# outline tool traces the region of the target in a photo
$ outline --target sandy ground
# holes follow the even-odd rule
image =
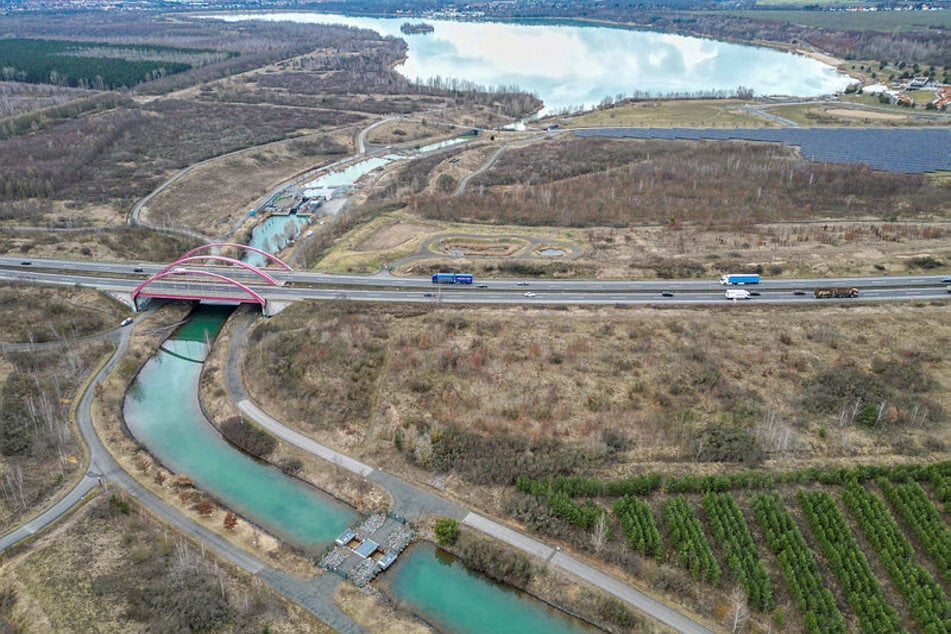
[[[903,121],[908,118],[902,115],[868,110],[847,109],[843,108],[841,109],[833,109],[825,110],[828,114],[841,117],[863,119],[869,119],[887,121]]]
[[[432,228],[426,225],[413,223],[407,223],[396,221],[381,227],[371,234],[367,236],[353,248],[357,251],[376,251],[393,249],[421,235],[429,234]]]

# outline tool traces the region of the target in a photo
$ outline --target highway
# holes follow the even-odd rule
[[[428,278],[399,278],[386,273],[364,276],[266,270],[286,286],[277,287],[261,284],[258,278],[236,267],[202,267],[206,270],[226,273],[268,299],[282,302],[339,299],[374,302],[428,302],[462,304],[713,304],[726,302],[723,286],[716,280],[542,280],[492,279],[478,280],[476,285],[433,285]],[[783,279],[766,279],[758,285],[743,288],[761,294],[735,303],[799,304],[808,302],[925,300],[948,298],[946,286],[951,283],[951,277],[940,275]],[[27,260],[0,256],[0,280],[45,284],[76,285],[123,293],[130,292],[150,275],[160,270],[165,265],[44,259]],[[244,294],[239,289],[182,276],[157,281],[147,287],[151,293],[199,294],[206,293],[225,298],[234,298]],[[857,299],[814,299],[810,290],[820,286],[845,286],[861,289]]]
[[[724,297],[724,288],[716,282],[594,281],[537,281],[487,280],[488,289],[471,286],[435,286],[427,280],[391,278],[405,284],[383,283],[391,280],[369,277],[345,276],[349,279],[377,282],[374,288],[344,288],[338,276],[307,274],[311,284],[319,284],[316,279],[334,279],[334,286],[270,286],[254,283],[248,285],[268,301],[287,302],[314,300],[346,300],[372,302],[419,302],[465,304],[521,304],[610,305],[617,304],[684,305],[707,304],[791,304],[872,301],[923,301],[949,298],[942,276],[921,276],[882,278],[850,278],[768,281],[754,287],[745,287],[761,295],[734,302]],[[25,267],[7,268],[0,261],[0,280],[42,284],[80,286],[121,293],[130,293],[146,275],[136,278],[106,277],[107,265],[93,264],[102,275],[48,272]],[[157,280],[148,286],[149,292],[155,296],[174,295],[205,295],[226,301],[236,300],[244,295],[240,289],[226,285],[183,278]],[[816,300],[811,293],[813,286],[855,286],[862,292],[858,298]],[[661,296],[661,289],[671,292],[671,296]],[[796,289],[805,294],[795,294]]]

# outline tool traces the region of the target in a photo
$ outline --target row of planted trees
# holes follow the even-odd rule
[[[722,558],[716,556],[695,507],[682,493],[673,493],[660,506],[658,522],[651,504],[640,497],[661,490],[671,493],[680,489],[675,479],[657,476],[640,476],[615,483],[579,478],[518,479],[516,489],[547,502],[549,512],[567,524],[586,531],[601,528],[612,514],[629,550],[657,561],[676,561],[696,579],[718,586],[722,577],[720,561],[724,562],[730,577],[743,592],[749,607],[762,613],[773,610],[777,600],[745,514],[732,493],[718,490],[723,482],[711,479],[687,482],[686,490],[702,493],[703,516]],[[917,555],[883,499],[860,483],[875,480],[889,502],[945,577],[951,581],[951,532],[917,480],[931,480],[938,500],[951,499],[951,476],[945,463],[893,472],[880,469],[837,470],[813,473],[811,482],[833,481],[842,485],[841,498],[907,604],[909,613],[924,633],[935,634],[951,631],[951,604],[930,573],[916,561]],[[904,632],[899,614],[888,602],[868,560],[832,492],[812,488],[799,490],[796,499],[845,600],[856,616],[862,633]],[[846,623],[829,585],[822,576],[817,552],[812,550],[779,494],[750,494],[751,512],[780,570],[789,593],[801,613],[805,630],[816,633],[846,632]],[[735,479],[755,490],[763,483],[758,477],[742,477]],[[617,497],[609,510],[592,499]],[[776,480],[805,481],[782,475]]]

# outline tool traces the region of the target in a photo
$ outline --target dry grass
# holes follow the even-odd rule
[[[23,523],[53,503],[63,491],[71,486],[79,475],[84,461],[84,449],[70,420],[70,407],[85,376],[107,354],[108,346],[102,343],[88,343],[50,351],[22,352],[8,352],[0,355],[0,400],[3,404],[4,415],[0,424],[5,440],[24,435],[24,424],[29,431],[25,435],[30,444],[21,451],[14,451],[0,458],[0,531],[5,531]]]
[[[129,312],[116,301],[94,290],[65,287],[24,286],[20,284],[2,283],[0,287],[0,320],[3,324],[3,333],[0,337],[1,343],[58,341],[91,335],[115,328]]]
[[[439,459],[439,437],[454,429],[498,444],[496,454],[484,458],[503,461],[507,442],[558,443],[573,462],[546,467],[527,463],[521,469],[551,468],[620,476],[644,470],[697,471],[695,437],[710,426],[747,430],[776,466],[864,461],[883,462],[943,451],[951,439],[947,427],[914,422],[914,404],[932,403],[951,411],[951,360],[945,352],[950,336],[944,306],[859,306],[800,309],[751,307],[708,310],[549,310],[499,309],[445,310],[300,306],[289,309],[257,329],[249,352],[256,359],[281,358],[280,369],[252,386],[254,398],[279,418],[330,445],[379,466],[429,482],[431,461]],[[866,376],[914,367],[931,386],[895,408],[894,422],[868,428],[839,416],[848,398],[822,409],[806,396],[806,387],[835,368],[853,368]],[[474,485],[471,472],[450,473],[439,485],[477,506],[496,512],[493,489]],[[503,480],[513,467],[507,464],[483,465]],[[359,401],[348,399],[348,385],[356,386]],[[280,386],[294,385],[293,396]]]
[[[274,451],[266,458],[273,464],[282,467],[296,462],[301,467],[292,470],[293,475],[349,504],[361,513],[387,509],[390,505],[389,497],[383,489],[352,473],[318,458],[306,451],[278,439]],[[235,328],[242,317],[236,316],[227,321],[215,341],[203,367],[200,386],[200,395],[203,411],[217,427],[227,419],[241,415],[233,400],[229,397],[224,386],[224,368]]]
[[[375,231],[364,238],[360,243],[355,246],[355,251],[390,251],[421,235],[431,234],[432,225],[417,223],[405,223],[397,220],[386,223],[381,226],[375,226]]]
[[[705,227],[701,225],[650,226],[617,228],[566,229],[424,221],[405,210],[381,215],[345,234],[319,262],[316,268],[332,272],[376,272],[385,264],[413,255],[423,256],[393,268],[394,274],[421,275],[433,268],[455,267],[490,277],[508,274],[507,267],[523,262],[550,276],[637,279],[662,279],[692,277],[713,279],[730,270],[759,267],[766,276],[776,278],[863,275],[896,275],[914,272],[909,266],[912,258],[928,254],[945,263],[933,272],[951,271],[951,252],[945,247],[948,230],[943,223],[917,222],[890,223],[874,219],[817,223],[742,223],[728,227]],[[437,238],[452,234],[466,236],[463,240],[491,248],[508,249],[511,243],[495,236],[522,236],[527,241],[542,241],[583,255],[577,258],[554,258],[532,257],[537,249],[489,259],[448,259]],[[429,240],[436,250],[422,247]],[[534,275],[529,269],[520,274]]]
[[[432,633],[436,630],[411,615],[407,614],[389,601],[374,587],[369,585],[361,589],[347,583],[341,583],[334,598],[335,604],[347,615],[373,634],[387,634],[395,632],[402,634],[419,634]]]
[[[426,139],[439,135],[458,133],[458,127],[428,123],[406,119],[385,122],[374,128],[367,136],[366,141],[371,144],[384,145],[394,145],[418,141],[424,144]]]
[[[239,220],[245,217],[249,208],[258,202],[263,195],[296,174],[332,161],[351,150],[352,129],[331,133],[308,136],[258,147],[252,150],[210,161],[198,167],[153,198],[143,210],[143,220],[160,225],[185,226],[210,236],[223,235]]]
[[[573,117],[554,117],[540,122],[541,126],[554,123],[566,128],[587,127],[701,127],[709,128],[766,127],[776,126],[775,123],[740,110],[747,102],[739,101],[734,99],[706,100],[694,100],[664,101],[647,101],[627,103]]]
[[[102,495],[49,535],[6,564],[0,575],[0,589],[16,597],[11,605],[5,605],[0,616],[18,631],[74,632],[79,631],[129,632],[170,627],[170,621],[187,601],[202,600],[203,593],[224,593],[221,616],[235,628],[245,631],[298,632],[328,632],[332,631],[300,608],[289,603],[262,586],[255,578],[207,555],[200,555],[196,547],[179,538],[137,506]]]
[[[26,258],[47,258],[111,261],[168,262],[199,243],[191,239],[172,234],[162,233],[126,225],[117,225],[101,230],[47,233],[35,232],[13,232],[0,234],[0,253]]]

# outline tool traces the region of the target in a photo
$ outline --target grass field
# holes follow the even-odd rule
[[[185,226],[211,237],[223,236],[241,219],[246,217],[248,210],[268,192],[296,174],[330,162],[350,153],[353,129],[346,129],[335,133],[305,136],[294,140],[277,142],[235,155],[208,162],[196,168],[151,199],[141,215],[144,221],[159,225]]]
[[[841,30],[868,30],[890,32],[901,32],[937,28],[951,29],[951,16],[948,11],[881,11],[875,12],[782,10],[777,8],[785,5],[804,4],[799,0],[758,0],[757,4],[770,7],[770,10],[747,11],[726,11],[726,14],[749,18],[779,20],[809,26]],[[828,6],[841,6],[856,5],[860,3],[840,0],[820,0],[812,4],[822,4]]]
[[[565,128],[588,127],[702,127],[723,128],[746,127],[770,127],[777,124],[740,110],[745,102],[725,99],[721,100],[649,101],[623,104],[581,115],[565,118],[555,117],[540,122],[542,125],[556,123]]]
[[[951,122],[951,118],[931,117],[921,117],[906,108],[891,107],[886,104],[877,104],[877,98],[861,100],[866,104],[876,106],[872,108],[864,108],[859,105],[846,105],[846,102],[859,102],[850,97],[837,104],[801,104],[770,107],[766,111],[795,122],[801,126],[874,127],[931,125],[943,126]]]

